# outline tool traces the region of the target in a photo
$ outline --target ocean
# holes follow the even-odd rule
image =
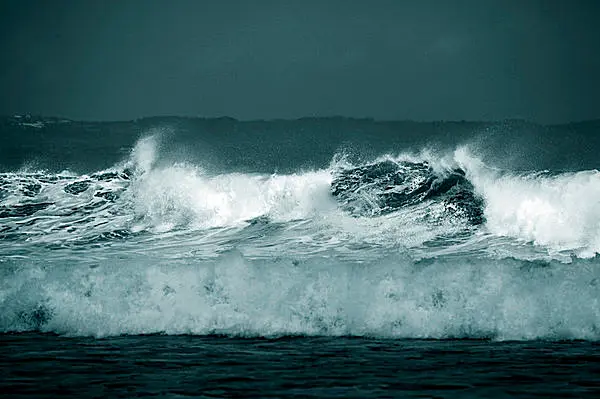
[[[126,122],[81,122],[58,118],[17,116],[0,118],[0,390],[14,397],[127,397],[137,395],[168,397],[596,397],[600,392],[600,262],[600,175],[597,155],[600,150],[600,121],[545,126],[518,120],[495,122],[395,122],[341,118],[305,118],[296,120],[240,121],[230,118],[155,117]]]

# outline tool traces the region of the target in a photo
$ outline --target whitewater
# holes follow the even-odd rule
[[[40,331],[64,335],[101,337],[133,334],[216,335],[251,337],[311,336],[354,336],[384,338],[484,338],[498,340],[598,340],[600,336],[600,271],[597,262],[600,245],[600,174],[596,169],[571,172],[515,171],[494,167],[467,144],[442,151],[424,147],[415,151],[387,152],[358,161],[343,151],[332,153],[325,168],[299,168],[291,173],[239,171],[220,172],[207,163],[179,160],[164,156],[169,134],[146,131],[123,159],[108,168],[88,173],[56,172],[25,167],[0,174],[0,332]]]

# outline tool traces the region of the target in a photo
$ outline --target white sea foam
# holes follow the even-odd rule
[[[274,221],[286,221],[306,218],[335,207],[329,192],[330,175],[325,171],[307,173],[295,175],[251,175],[234,173],[214,176],[207,175],[195,167],[183,165],[175,165],[151,170],[134,182],[128,192],[128,198],[133,202],[135,213],[143,217],[142,223],[146,223],[153,228],[168,230],[177,226],[191,226],[199,228],[224,227],[238,224],[262,216],[267,216]]]
[[[594,170],[550,175],[537,173],[519,174],[498,171],[485,166],[483,162],[470,154],[464,147],[455,152],[456,161],[467,171],[467,176],[485,200],[484,213],[487,221],[486,226],[493,234],[511,237],[546,247],[551,251],[573,251],[578,257],[590,257],[600,252],[600,172]]]
[[[250,260],[234,250],[211,262],[189,262],[158,263],[151,257],[128,258],[120,254],[87,268],[74,259],[55,264],[18,266],[18,261],[3,265],[0,286],[0,331],[19,331],[35,329],[63,334],[97,336],[158,333],[173,334],[219,334],[251,336],[311,335],[349,335],[402,338],[491,338],[501,340],[554,339],[600,339],[600,313],[598,287],[600,270],[588,261],[579,261],[578,267],[568,267],[562,264],[539,265],[514,260],[466,259],[449,258],[416,264],[405,256],[395,255],[367,264],[345,262],[325,257],[300,261],[282,257],[269,260]]]

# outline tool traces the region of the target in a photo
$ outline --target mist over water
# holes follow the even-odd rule
[[[323,139],[322,152],[313,151],[319,144],[305,121],[286,121],[289,130],[282,130],[283,122],[263,122],[261,137],[240,134],[216,137],[198,134],[197,138],[170,119],[128,134],[138,139],[126,146],[123,136],[106,143],[106,159],[120,158],[105,167],[97,167],[103,151],[72,145],[73,168],[50,159],[25,162],[0,174],[0,332],[37,331],[98,337],[150,333],[271,337],[293,335],[398,338],[489,338],[497,340],[566,339],[599,340],[600,317],[597,255],[600,250],[600,173],[593,168],[581,169],[566,166],[594,163],[583,155],[578,161],[558,157],[554,168],[527,168],[533,164],[551,165],[551,148],[540,144],[523,160],[496,137],[498,127],[447,124],[401,146],[414,131],[401,135],[370,133],[368,121],[336,121],[349,132],[342,140]],[[3,122],[30,136],[44,137],[39,146],[63,140],[59,134],[73,135],[73,122],[43,122],[35,126]],[[208,120],[215,131],[231,132],[241,125],[229,120]],[[465,140],[449,143],[443,132],[454,130]],[[310,122],[318,129],[332,129],[335,124],[328,120]],[[513,169],[499,161],[505,153],[515,158]],[[291,142],[277,147],[260,138],[272,137],[275,142]],[[31,154],[44,153],[46,148],[32,149]],[[414,123],[407,128],[426,129]]]

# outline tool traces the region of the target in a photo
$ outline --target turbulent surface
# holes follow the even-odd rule
[[[451,209],[456,213],[467,217],[472,224],[481,224],[483,220],[483,203],[474,190],[472,185],[465,177],[465,173],[461,168],[436,174],[428,162],[417,162],[384,160],[370,165],[341,170],[337,173],[332,183],[332,194],[340,199],[345,209],[358,216],[375,216],[396,211],[412,205],[416,205],[425,201],[441,201],[447,209]]]
[[[25,167],[0,173],[0,332],[38,331],[80,336],[110,336],[151,333],[275,337],[291,335],[326,336],[363,336],[385,338],[489,338],[498,340],[577,339],[597,341],[600,337],[600,269],[596,261],[600,246],[600,174],[597,170],[527,172],[493,168],[468,145],[429,151],[388,151],[386,155],[357,157],[342,151],[329,154],[329,165],[265,173],[262,167],[223,167],[177,155],[169,146],[175,132],[150,130],[112,167],[80,173]],[[29,123],[28,128],[43,132],[46,127]],[[222,146],[241,146],[226,140]]]

